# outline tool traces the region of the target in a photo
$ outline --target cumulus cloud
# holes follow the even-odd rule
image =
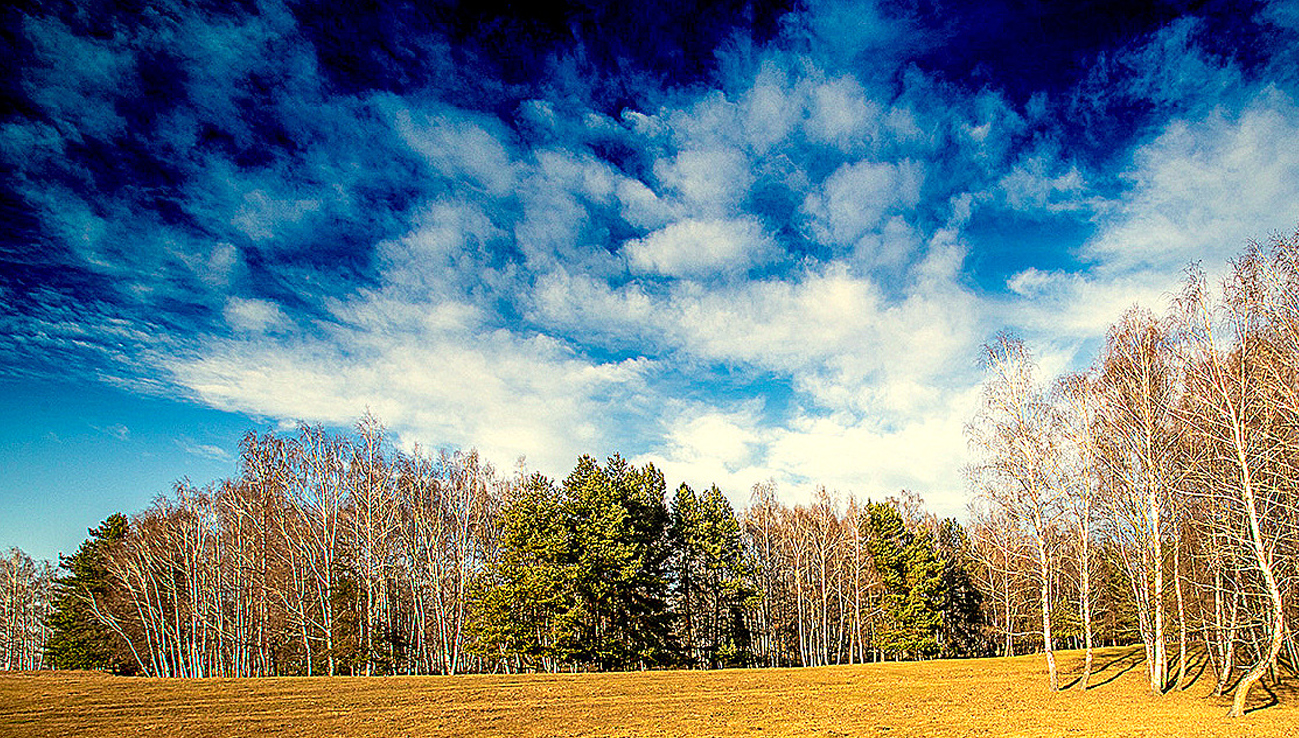
[[[897,163],[863,161],[843,164],[827,178],[819,191],[809,195],[804,203],[804,211],[810,216],[813,230],[820,241],[827,244],[850,245],[879,226],[886,213],[896,207],[912,208],[916,206],[924,177],[923,169],[914,161],[905,160]]]
[[[678,277],[706,277],[719,274],[733,274],[764,263],[774,256],[775,245],[764,232],[761,224],[751,219],[736,220],[681,220],[628,244],[625,248],[632,266],[641,272]]]
[[[671,158],[658,162],[655,167],[655,173],[668,189],[676,193],[689,212],[714,217],[730,211],[744,201],[752,181],[748,160],[740,150],[726,147],[686,148]]]
[[[403,436],[466,447],[475,446],[505,465],[526,454],[536,467],[558,474],[583,451],[603,444],[599,397],[608,402],[632,402],[642,389],[647,362],[631,360],[593,364],[574,358],[560,343],[543,336],[521,338],[504,331],[468,332],[431,327],[421,332],[384,332],[356,325],[331,327],[318,339],[247,340],[231,339],[209,342],[198,357],[163,360],[175,379],[213,407],[262,415],[347,425],[369,407]],[[377,312],[385,306],[372,304],[358,309]]]

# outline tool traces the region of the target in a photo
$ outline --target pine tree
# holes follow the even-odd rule
[[[885,591],[883,598],[885,627],[880,639],[886,651],[915,658],[938,655],[939,651],[939,631],[942,621],[943,591],[943,563],[938,554],[932,535],[927,530],[909,531],[897,509],[887,504],[869,503],[864,521],[871,557]]]
[[[553,670],[557,665],[560,654],[557,647],[557,620],[570,606],[570,582],[572,567],[569,562],[569,533],[562,515],[558,491],[550,480],[535,473],[525,484],[522,495],[505,510],[503,515],[501,553],[471,590],[471,610],[468,627],[471,650],[489,661],[503,661],[524,669]]]
[[[126,658],[119,640],[94,614],[90,599],[104,603],[111,595],[111,580],[105,564],[106,548],[125,537],[128,523],[124,515],[115,512],[99,526],[88,530],[90,537],[84,541],[74,555],[60,558],[60,568],[68,573],[56,579],[52,613],[49,622],[50,633],[46,645],[46,657],[55,669],[75,669],[110,670],[121,673],[132,672],[133,661]]]
[[[711,668],[745,663],[749,658],[750,639],[745,614],[753,607],[756,594],[751,585],[739,524],[729,503],[715,485],[701,497],[683,483],[674,497],[672,509],[672,524],[678,616],[688,664]]]
[[[561,653],[570,660],[603,669],[636,668],[669,662],[676,652],[671,634],[671,616],[667,606],[668,567],[670,552],[664,478],[651,464],[639,469],[615,454],[603,468],[590,456],[583,456],[563,485],[563,513],[570,533],[572,604],[559,616]]]

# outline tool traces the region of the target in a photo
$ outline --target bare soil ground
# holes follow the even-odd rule
[[[1299,692],[1258,689],[1245,719],[1227,719],[1227,700],[1210,697],[1212,676],[1191,671],[1198,679],[1185,691],[1156,697],[1147,693],[1140,649],[1110,649],[1099,652],[1091,689],[1049,693],[1041,656],[795,669],[557,675],[482,675],[445,677],[218,679],[189,681],[114,677],[93,673],[0,673],[0,736],[349,736],[1033,736],[1182,736],[1291,736],[1299,731]],[[1081,653],[1061,653],[1067,685],[1081,665]]]

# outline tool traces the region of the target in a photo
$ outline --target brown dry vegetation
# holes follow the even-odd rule
[[[1281,736],[1299,727],[1299,695],[1258,692],[1245,719],[1227,719],[1227,700],[1209,697],[1211,677],[1202,677],[1186,691],[1158,697],[1148,695],[1140,649],[1101,650],[1091,690],[1048,693],[1041,656],[792,669],[556,675],[551,674],[365,678],[291,678],[176,680],[114,677],[91,673],[0,673],[0,735],[29,736],[496,736],[1186,736]],[[1061,653],[1066,674],[1080,666],[1079,653]]]

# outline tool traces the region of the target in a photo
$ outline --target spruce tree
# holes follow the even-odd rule
[[[942,620],[943,592],[943,562],[939,556],[932,536],[925,530],[909,531],[896,508],[887,504],[871,503],[867,506],[868,515],[864,520],[865,534],[873,562],[885,590],[883,601],[886,626],[880,638],[885,650],[897,654],[906,654],[914,658],[937,655],[939,651],[939,631]]]
[[[563,484],[563,515],[569,529],[572,571],[571,584],[572,604],[559,616],[560,648],[567,659],[606,670],[645,667],[669,662],[675,653],[667,595],[670,547],[663,475],[650,464],[640,469],[614,454],[603,468],[592,457],[584,456]]]
[[[553,670],[561,654],[558,647],[558,617],[570,607],[570,581],[572,574],[569,552],[569,533],[562,515],[558,490],[550,480],[538,473],[525,482],[523,493],[503,512],[501,553],[472,588],[468,633],[471,650],[489,660],[502,660],[524,669]]]
[[[938,549],[943,562],[941,654],[947,657],[965,657],[987,655],[993,648],[985,633],[986,620],[983,610],[983,595],[977,587],[971,574],[973,565],[968,537],[963,527],[954,519],[947,518],[939,526]]]

